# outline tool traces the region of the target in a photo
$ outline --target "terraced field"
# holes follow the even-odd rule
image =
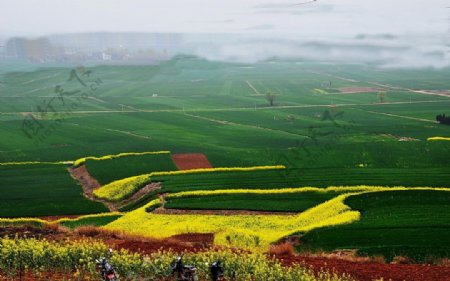
[[[242,188],[251,188],[255,189],[260,188],[279,188],[309,186],[320,187],[336,186],[373,185],[398,186],[402,185],[411,187],[418,186],[428,186],[440,187],[447,186],[450,179],[450,170],[447,168],[423,169],[415,168],[408,169],[404,168],[400,169],[393,168],[387,169],[365,168],[330,168],[325,171],[325,168],[307,169],[301,169],[290,168],[283,170],[240,172],[224,172],[211,174],[207,173],[163,176],[155,176],[150,179],[155,182],[163,182],[163,192],[176,192],[192,190],[208,190]]]
[[[105,160],[87,160],[85,164],[90,174],[101,184],[106,184],[114,181],[133,176],[158,171],[167,171],[176,170],[176,167],[171,158],[170,153],[166,153],[164,154],[136,155],[116,158]]]
[[[450,228],[450,216],[448,212],[450,205],[450,193],[446,191],[392,191],[371,193],[353,196],[346,199],[345,204],[349,205],[352,209],[360,211],[362,215],[360,220],[349,225],[318,229],[308,233],[301,238],[303,245],[298,249],[322,249],[327,251],[337,249],[358,249],[361,254],[381,255],[391,260],[396,256],[406,256],[418,262],[423,262],[434,257],[448,257],[450,253],[450,239],[448,235]]]
[[[301,212],[306,210],[335,197],[343,192],[336,191],[328,193],[312,192],[285,194],[224,194],[205,196],[198,196],[175,198],[168,198],[164,208],[171,209],[214,210],[241,210],[283,212]]]
[[[73,215],[106,212],[107,210],[102,204],[90,201],[82,195],[82,189],[75,180],[70,177],[66,165],[38,164],[32,164],[30,165],[0,165],[0,192],[1,196],[0,205],[0,217],[28,217],[62,215]]]

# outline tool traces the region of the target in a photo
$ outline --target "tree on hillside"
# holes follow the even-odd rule
[[[441,124],[450,125],[450,117],[449,117],[444,114],[440,115],[437,115],[436,117],[436,121],[440,123]]]
[[[271,92],[267,92],[266,97],[266,98],[268,101],[270,105],[270,106],[274,106],[274,101],[275,103],[276,96],[275,94]]]
[[[385,103],[386,99],[386,92],[379,92],[377,96],[378,96],[379,102],[380,103]]]

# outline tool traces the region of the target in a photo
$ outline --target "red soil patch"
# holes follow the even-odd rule
[[[49,216],[39,217],[40,219],[48,221],[55,221],[63,218],[74,219],[78,218],[79,217],[83,215],[60,215],[58,216]]]
[[[344,88],[339,88],[338,90],[342,93],[349,93],[347,94],[355,93],[359,93],[378,92],[386,90],[382,88],[364,87],[346,87]]]
[[[212,248],[214,240],[214,234],[210,233],[189,233],[172,236],[166,239],[153,239],[149,238],[135,239],[119,238],[103,239],[103,242],[117,249],[126,249],[133,252],[137,252],[145,254],[148,254],[156,252],[162,249],[167,250],[171,250],[177,252],[200,252]]]
[[[375,279],[383,278],[383,280],[400,281],[450,281],[450,267],[432,265],[410,264],[387,264],[370,261],[353,261],[335,258],[303,256],[279,256],[278,258],[282,261],[284,265],[300,264],[304,264],[308,266],[316,272],[320,272],[322,270],[330,270],[337,273],[350,275],[360,281],[371,281]]]
[[[212,166],[205,155],[200,153],[193,153],[191,154],[172,154],[172,159],[179,170],[188,170],[193,169],[208,168],[212,168]]]
[[[140,241],[136,240],[116,239],[111,239],[103,240],[103,242],[112,247],[118,249],[126,249],[132,252],[137,252],[141,253],[146,254],[154,253],[162,249],[167,250],[171,250],[177,252],[198,252],[206,250],[213,245],[206,242],[197,242],[195,243],[191,242],[181,241],[174,239],[169,238],[162,240],[144,240]]]

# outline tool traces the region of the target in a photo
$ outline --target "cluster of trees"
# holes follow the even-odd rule
[[[442,124],[450,125],[450,117],[449,117],[444,114],[440,115],[437,115],[436,118],[437,121]]]

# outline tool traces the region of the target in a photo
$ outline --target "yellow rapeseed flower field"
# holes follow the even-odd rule
[[[111,201],[119,201],[125,199],[141,188],[142,186],[151,181],[151,177],[156,176],[181,175],[182,174],[207,173],[219,172],[244,171],[270,170],[281,169],[285,169],[285,166],[281,165],[277,165],[273,166],[264,166],[242,167],[230,167],[208,168],[174,171],[170,171],[154,172],[147,174],[136,176],[115,181],[105,185],[95,190],[94,191],[94,195],[99,198]]]
[[[258,251],[267,249],[269,245],[288,235],[299,232],[306,232],[317,228],[350,223],[359,220],[360,213],[349,208],[343,201],[350,196],[371,192],[376,192],[400,190],[435,190],[450,191],[450,188],[439,188],[419,187],[415,188],[371,186],[351,186],[349,187],[331,187],[324,189],[310,187],[304,188],[293,188],[274,190],[249,190],[245,189],[208,191],[196,191],[182,192],[168,195],[168,197],[201,196],[211,195],[244,193],[263,194],[275,194],[313,191],[322,192],[333,192],[340,191],[347,192],[296,215],[196,215],[192,214],[176,215],[147,213],[145,209],[161,203],[160,199],[155,199],[143,207],[128,213],[114,222],[109,224],[104,228],[124,231],[128,233],[158,238],[164,238],[183,233],[215,233],[215,244],[226,246],[235,246]]]
[[[234,246],[256,250],[267,250],[270,244],[292,233],[308,231],[318,227],[354,222],[359,219],[359,212],[350,210],[342,201],[353,193],[349,193],[335,198],[297,215],[234,215],[230,216],[222,215],[172,215],[148,213],[144,210],[154,204],[160,203],[159,199],[154,200],[145,206],[129,213],[109,224],[104,228],[124,231],[128,233],[158,238],[164,238],[183,233],[215,233],[215,243],[219,245]]]

